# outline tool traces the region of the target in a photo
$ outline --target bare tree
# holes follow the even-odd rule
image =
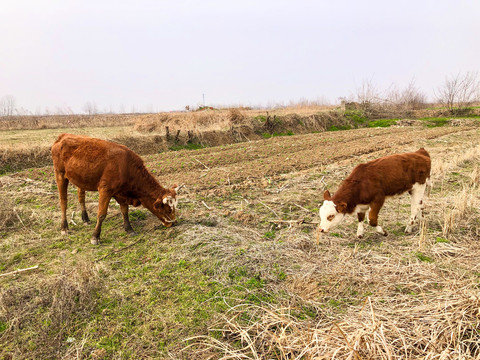
[[[361,86],[356,89],[356,95],[355,97],[356,101],[366,108],[371,105],[376,104],[382,101],[381,93],[375,85],[373,84],[372,79],[366,79],[362,82]]]
[[[16,101],[14,96],[12,95],[6,95],[0,99],[0,116],[11,116],[14,114]]]
[[[419,109],[425,106],[427,99],[426,95],[419,90],[416,85],[414,79],[412,79],[405,89],[399,89],[396,85],[392,85],[389,90],[386,91],[386,96],[384,100],[385,104],[392,105],[398,108],[402,108],[406,110],[412,110]]]
[[[455,76],[450,77],[446,77],[444,83],[438,87],[435,93],[438,102],[445,106],[452,114],[465,109],[474,102],[479,100],[480,92],[480,85],[477,72],[468,72],[463,75],[459,73]]]
[[[98,113],[98,109],[96,104],[97,103],[88,101],[88,103],[87,101],[83,107],[84,112],[89,115],[93,115]]]

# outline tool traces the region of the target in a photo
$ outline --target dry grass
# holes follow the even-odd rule
[[[41,129],[72,128],[93,127],[125,126],[132,125],[133,121],[139,115],[131,114],[106,114],[104,115],[53,115],[35,116],[31,115],[27,116],[18,116],[4,117],[0,119],[0,130]]]
[[[74,343],[66,338],[70,336],[73,340],[76,333],[84,321],[92,317],[97,306],[98,294],[106,288],[99,274],[99,266],[80,259],[73,264],[63,264],[59,273],[47,276],[37,272],[24,276],[31,276],[33,281],[19,281],[16,286],[8,286],[0,289],[0,322],[9,326],[0,333],[0,342],[4,345],[3,356],[7,352],[11,358],[56,358],[60,356],[58,349],[66,342]],[[61,357],[76,358],[82,350],[75,347],[80,344],[76,341]],[[29,349],[28,356],[24,351],[26,343]]]
[[[297,106],[295,107],[287,107],[275,109],[259,110],[247,110],[243,108],[234,108],[218,110],[206,110],[194,112],[178,113],[168,113],[144,115],[137,119],[134,126],[135,130],[143,132],[153,132],[166,135],[166,127],[168,127],[170,132],[170,136],[175,136],[175,132],[179,130],[184,132],[191,131],[197,135],[203,132],[212,131],[225,131],[230,129],[234,126],[242,125],[251,127],[255,126],[255,119],[278,116],[286,117],[293,115],[299,118],[307,118],[314,115],[327,114],[335,110],[335,107],[329,106]]]
[[[339,318],[326,315],[320,304],[310,304],[311,310],[318,312],[315,320],[304,321],[298,318],[299,305],[289,304],[285,307],[272,306],[240,305],[230,308],[221,322],[221,327],[211,329],[220,333],[227,342],[211,337],[197,337],[188,340],[195,343],[190,347],[201,348],[196,353],[199,358],[207,358],[212,351],[219,355],[209,358],[224,359],[328,359],[455,359],[477,358],[480,354],[480,340],[478,319],[480,302],[478,294],[465,292],[460,288],[446,296],[425,296],[420,301],[404,303],[396,301],[385,301],[373,303],[369,296],[361,305],[352,307],[349,312]]]

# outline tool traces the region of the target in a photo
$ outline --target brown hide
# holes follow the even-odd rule
[[[175,207],[171,205],[176,197],[175,189],[164,189],[146,168],[142,159],[132,151],[123,145],[99,139],[69,134],[61,134],[53,145],[51,150],[62,210],[62,231],[66,231],[68,227],[64,214],[66,210],[66,191],[69,181],[77,186],[83,193],[83,203],[84,201],[84,191],[99,191],[99,206],[97,224],[94,234],[94,238],[99,239],[101,224],[106,214],[109,200],[114,197],[120,205],[124,219],[124,223],[126,231],[133,231],[128,221],[128,205],[138,206],[141,204],[147,208],[154,214],[167,226],[171,226],[175,218]]]
[[[411,190],[414,183],[424,184],[430,176],[431,164],[430,156],[426,150],[422,148],[415,152],[392,155],[381,158],[356,166],[351,173],[342,183],[340,187],[334,195],[330,199],[337,205],[337,209],[341,209],[341,212],[351,214],[359,204],[370,204],[375,203],[382,206],[386,196],[391,196],[400,194]],[[324,196],[330,197],[329,193]]]

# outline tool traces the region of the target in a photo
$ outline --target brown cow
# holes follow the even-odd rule
[[[364,230],[363,223],[366,211],[370,209],[369,214],[369,224],[375,227],[380,234],[387,235],[386,231],[378,224],[378,214],[384,203],[386,197],[398,195],[408,191],[411,196],[411,213],[410,220],[405,230],[407,233],[411,232],[415,221],[422,219],[423,199],[426,186],[430,181],[431,160],[427,151],[422,148],[415,152],[387,156],[356,166],[351,173],[343,182],[335,194],[331,196],[328,190],[324,192],[324,201],[319,211],[321,220],[318,230],[318,234],[327,232],[342,221],[346,214],[357,214],[359,222],[357,232],[359,238],[363,237]]]
[[[85,191],[99,191],[99,203],[97,221],[91,242],[98,245],[100,236],[102,223],[106,216],[109,202],[112,197],[119,203],[124,223],[124,229],[129,233],[134,233],[128,218],[128,205],[138,206],[143,205],[159,218],[166,227],[170,227],[175,221],[175,213],[177,202],[176,193],[178,189],[175,184],[171,189],[164,189],[146,168],[142,159],[132,151],[123,145],[99,139],[70,134],[61,134],[55,142],[51,149],[62,214],[62,222],[61,226],[62,234],[66,234],[68,230],[68,224],[66,219],[67,197],[67,188],[70,181],[78,187],[78,196],[82,211],[82,218],[85,223],[90,222],[85,207]]]

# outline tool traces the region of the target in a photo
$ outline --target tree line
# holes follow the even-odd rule
[[[342,101],[349,102],[353,101],[365,106],[373,105],[394,107],[413,110],[424,107],[429,103],[428,98],[416,85],[413,79],[406,87],[401,88],[393,84],[387,89],[381,90],[370,79],[363,81],[353,94],[348,97],[341,98]],[[439,104],[452,114],[459,112],[480,101],[480,83],[478,72],[466,72],[446,77],[443,83],[434,90],[434,103]],[[0,98],[0,116],[7,117],[18,115],[34,115],[33,113],[16,105],[16,98],[12,95],[6,95]],[[102,111],[98,107],[95,102],[87,101],[82,108],[82,112],[86,115],[122,113],[126,113],[125,105],[120,105],[118,111],[114,111],[111,107]],[[76,113],[69,107],[57,107],[53,110],[45,109],[41,114],[38,110],[35,115],[71,115]],[[153,113],[153,106],[149,105],[146,111],[139,111],[137,107],[133,104],[130,113]],[[191,106],[186,106],[188,112]]]

